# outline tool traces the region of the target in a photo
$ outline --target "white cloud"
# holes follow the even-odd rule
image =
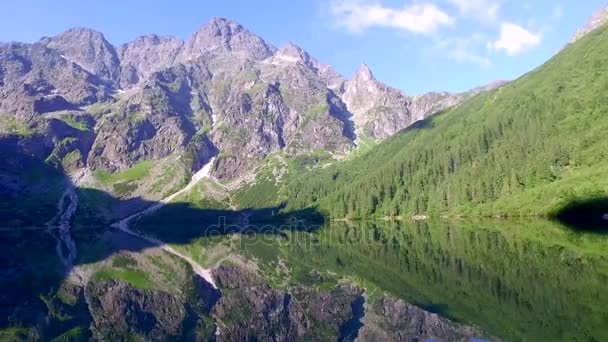
[[[500,6],[501,6],[500,2],[496,0],[448,0],[451,4],[455,6],[463,15],[466,15],[484,23],[491,23],[497,19],[499,15]]]
[[[360,32],[371,27],[390,27],[404,30],[415,33],[424,34],[434,33],[439,27],[452,24],[453,20],[447,13],[430,3],[415,3],[411,5],[406,5],[400,8],[392,8],[384,6],[379,2],[364,0],[334,0],[330,2],[331,12],[336,18],[339,24],[352,32]]]
[[[558,4],[554,7],[553,11],[552,16],[554,20],[560,20],[563,18],[564,14],[564,10],[562,4]]]
[[[500,35],[499,39],[490,45],[496,50],[504,50],[508,55],[513,56],[539,44],[541,40],[541,34],[535,34],[516,24],[506,22],[501,25]]]
[[[482,49],[484,38],[480,35],[474,35],[467,38],[461,38],[457,37],[453,38],[449,38],[437,41],[435,47],[444,55],[459,63],[464,63],[475,64],[483,68],[487,68],[491,66],[491,62],[487,57],[475,52],[480,50],[480,45]]]

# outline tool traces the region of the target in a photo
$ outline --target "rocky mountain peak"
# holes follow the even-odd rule
[[[235,21],[224,18],[217,17],[212,19],[195,32],[188,43],[186,50],[186,58],[194,58],[207,53],[215,54],[228,53],[234,53],[252,60],[260,60],[268,58],[274,53],[275,49],[265,43],[263,39],[252,33]]]
[[[178,38],[170,36],[161,36],[155,34],[151,34],[147,35],[141,36],[137,38],[132,42],[124,45],[128,45],[130,44],[135,45],[139,44],[156,45],[160,45],[167,42],[177,42],[175,43],[181,42],[183,45],[183,41],[182,41]]]
[[[42,38],[41,43],[52,49],[57,51],[70,61],[75,63],[87,71],[97,76],[105,81],[112,82],[118,78],[120,61],[114,48],[105,38],[103,34],[94,30],[89,28],[80,27],[71,29],[57,36],[50,38]]]
[[[375,80],[375,79],[371,70],[365,63],[363,63],[358,70],[355,75],[353,79],[353,80],[362,81],[366,81]]]
[[[303,49],[291,42],[289,42],[286,44],[277,51],[276,56],[281,59],[295,62],[299,61],[306,62],[310,60],[310,57]]]
[[[121,62],[120,86],[124,88],[135,84],[149,77],[152,73],[168,67],[172,66],[183,49],[185,44],[182,40],[174,37],[164,37],[153,34],[140,37],[129,43],[122,45],[118,50]]]
[[[74,27],[50,39],[54,41],[58,41],[67,39],[82,40],[88,40],[100,43],[107,43],[105,37],[102,33],[90,28],[84,27]]]
[[[604,25],[608,22],[608,6],[603,9],[595,13],[589,20],[584,28],[577,31],[571,41],[573,43],[580,39],[589,33],[596,30]]]

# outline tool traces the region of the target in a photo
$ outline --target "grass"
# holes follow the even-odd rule
[[[326,103],[321,105],[315,106],[308,110],[305,115],[307,119],[312,120],[314,120],[318,118],[320,114],[326,113],[329,111],[329,107]]]
[[[62,164],[64,165],[68,165],[78,161],[81,160],[81,155],[80,151],[76,150],[73,150],[65,155],[62,160]]]
[[[146,290],[154,287],[148,276],[145,272],[138,270],[120,270],[110,269],[106,268],[99,271],[94,276],[97,281],[110,280],[119,280],[124,281],[132,285],[137,288]]]
[[[0,328],[0,340],[10,342],[27,340],[31,335],[31,329],[27,328],[19,327],[9,327],[7,328]]]
[[[273,207],[277,205],[279,188],[273,178],[257,178],[255,183],[244,186],[237,191],[233,197],[233,203],[240,208],[246,208],[257,209]]]
[[[116,182],[122,182],[126,183],[139,180],[148,176],[151,169],[155,166],[155,161],[151,160],[145,160],[147,161],[142,161],[134,165],[130,168],[124,171],[113,173],[108,172],[99,170],[95,171],[94,175],[101,183],[105,185],[109,185]]]
[[[277,207],[288,198],[287,189],[287,185],[302,175],[308,174],[312,170],[323,167],[335,162],[331,154],[325,151],[317,150],[306,154],[295,156],[286,156],[281,153],[275,153],[268,156],[258,168],[255,182],[246,185],[237,190],[233,196],[233,203],[240,208],[251,208],[256,209]]]
[[[104,114],[108,114],[110,113],[112,108],[112,104],[110,103],[102,102],[98,102],[93,104],[86,107],[86,110],[90,113],[95,116],[99,116]]]
[[[127,255],[119,255],[115,257],[114,257],[112,261],[112,266],[118,268],[130,268],[137,267],[138,264],[136,260],[131,257]]]
[[[13,135],[17,135],[25,137],[29,137],[34,135],[35,131],[28,125],[18,120],[15,116],[7,114],[0,114],[0,135],[4,134]]]
[[[67,331],[61,335],[51,340],[53,342],[62,342],[77,341],[82,339],[85,333],[83,328],[78,326]]]
[[[86,122],[80,121],[75,120],[74,116],[70,115],[66,116],[61,117],[61,120],[71,127],[83,132],[87,132],[90,130]]]
[[[22,164],[6,162],[0,166],[0,174],[16,179],[22,184],[26,185],[31,189],[37,189],[37,191],[26,191],[17,193],[15,197],[5,196],[0,199],[0,221],[2,221],[4,226],[14,227],[23,226],[31,226],[44,225],[56,215],[57,209],[56,205],[64,189],[64,180],[63,176],[59,171],[44,163],[36,162]],[[0,158],[5,161],[15,160],[12,152],[1,153]]]

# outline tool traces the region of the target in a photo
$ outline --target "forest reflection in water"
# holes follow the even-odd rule
[[[608,297],[604,294],[608,281],[608,236],[577,232],[551,221],[538,220],[526,221],[484,220],[485,221],[393,222],[376,221],[366,222],[333,222],[314,232],[293,232],[240,237],[240,247],[243,253],[261,260],[266,272],[273,273],[278,269],[279,262],[284,263],[292,270],[292,281],[307,282],[311,269],[348,276],[366,285],[372,301],[375,291],[385,291],[426,309],[458,321],[477,325],[492,335],[515,340],[608,340]]]
[[[341,279],[350,278],[366,288],[367,301],[371,303],[384,292],[456,321],[477,326],[490,335],[509,340],[560,341],[586,340],[608,341],[608,296],[604,295],[608,284],[608,235],[577,232],[550,221],[537,220],[521,221],[491,220],[471,221],[388,222],[376,220],[355,222],[328,222],[315,229],[269,230],[264,233],[235,233],[214,237],[204,237],[174,246],[185,252],[212,250],[214,245],[230,246],[224,253],[244,255],[245,259],[256,260],[263,276],[274,286],[332,286]],[[9,319],[1,325],[9,325],[16,311],[35,313],[45,309],[43,301],[33,301],[63,281],[55,270],[63,267],[56,255],[56,241],[48,232],[22,230],[2,233],[4,252],[0,254],[4,277],[0,281],[3,316]],[[74,231],[74,238],[79,250],[78,265],[85,265],[109,258],[121,251],[128,250],[138,253],[152,247],[109,227],[81,228]],[[140,230],[160,238],[167,238],[166,234],[179,234],[179,227],[157,229],[140,226]],[[114,242],[111,249],[101,242],[108,239]],[[20,321],[29,322],[28,318],[19,313]]]

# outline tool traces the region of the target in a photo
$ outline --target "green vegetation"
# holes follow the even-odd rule
[[[267,89],[267,85],[263,84],[264,83],[255,84],[255,85],[249,89],[248,88],[245,92],[245,94],[252,96],[258,93]]]
[[[111,113],[112,107],[112,103],[104,102],[98,102],[93,104],[86,107],[85,110],[95,116],[98,116]]]
[[[240,208],[246,208],[257,209],[275,207],[288,200],[288,190],[287,185],[293,182],[300,176],[308,173],[312,170],[323,167],[335,162],[331,154],[325,151],[313,151],[312,153],[296,156],[287,156],[281,153],[270,154],[258,169],[255,182],[246,185],[240,188],[233,196],[233,201],[236,206]]]
[[[106,269],[102,269],[95,274],[95,278],[97,281],[108,280],[121,280],[129,283],[135,287],[142,289],[152,289],[153,285],[148,276],[145,272],[138,270],[124,269],[126,270]]]
[[[145,115],[141,113],[132,112],[126,114],[126,118],[128,122],[135,124],[142,122],[145,120]]]
[[[348,158],[352,159],[356,158],[368,152],[378,145],[378,142],[361,131],[362,132],[357,132],[358,144],[357,150],[352,153]]]
[[[306,113],[305,115],[308,120],[314,120],[318,118],[320,114],[327,113],[329,110],[329,106],[326,104],[321,104],[323,105],[318,105],[309,109]]]
[[[18,341],[22,341],[27,340],[32,338],[32,329],[20,327],[11,327],[7,328],[0,328],[0,340],[9,342]]]
[[[125,197],[130,195],[138,189],[139,185],[137,182],[142,180],[149,176],[158,161],[150,160],[146,160],[138,163],[126,170],[114,173],[100,170],[95,170],[94,175],[101,184],[105,186],[111,186],[112,192],[121,197]],[[160,188],[160,186],[153,185],[152,188]]]
[[[0,174],[17,181],[20,187],[28,187],[37,191],[21,191],[12,196],[0,196],[0,219],[4,227],[20,227],[44,225],[56,215],[58,201],[64,190],[64,178],[60,171],[45,163],[31,160],[26,160],[10,151],[0,152],[0,160],[4,161],[0,165]]]
[[[608,28],[603,28],[567,47],[543,66],[519,79],[496,90],[476,96],[456,108],[430,118],[389,139],[360,158],[301,177],[289,186],[289,210],[314,206],[335,217],[365,218],[372,216],[408,217],[417,214],[446,214],[480,216],[504,216],[553,215],[569,202],[608,196],[608,139],[608,120],[604,119],[607,112],[608,72],[603,66],[608,63]]]
[[[272,207],[277,205],[279,187],[277,185],[275,180],[271,177],[257,177],[255,183],[249,184],[239,189],[233,197],[234,203],[240,208],[258,209]]]
[[[203,179],[193,186],[191,190],[176,197],[171,203],[190,203],[194,208],[205,209],[216,209],[220,210],[229,208],[228,198],[225,192],[227,191],[212,181]]]
[[[29,137],[34,135],[35,131],[30,127],[26,124],[18,120],[15,116],[7,114],[0,114],[0,136],[7,134],[10,135],[17,135],[25,137]]]
[[[68,116],[64,116],[60,119],[73,128],[74,128],[80,131],[85,132],[89,131],[89,128],[86,122],[76,120],[74,116],[72,115],[66,115]]]
[[[56,300],[56,294],[49,294],[47,295],[39,295],[39,299],[43,301],[47,307],[49,314],[49,316],[61,322],[66,322],[72,320],[74,317],[68,314],[62,310],[62,305],[58,304]]]
[[[112,189],[113,187],[113,192],[119,196],[123,197],[129,195],[138,188],[137,184],[133,184],[132,182],[121,182],[113,184]]]
[[[71,329],[59,336],[53,339],[52,342],[62,342],[77,341],[82,339],[85,334],[84,329],[78,326]]]
[[[294,101],[295,101],[295,97],[289,89],[289,88],[284,85],[281,84],[279,90],[283,99],[287,105],[293,105]]]
[[[74,137],[66,137],[57,143],[51,154],[45,159],[45,163],[51,166],[60,170],[62,169],[65,170],[78,163],[82,158],[81,152],[77,148],[79,139]]]
[[[82,158],[81,154],[79,150],[74,150],[72,151],[67,153],[62,159],[62,165],[66,166],[74,163],[77,162],[82,159]]]
[[[122,182],[126,183],[139,180],[148,176],[151,169],[155,166],[155,161],[151,160],[145,160],[147,161],[142,161],[134,165],[130,168],[124,171],[113,173],[103,171],[99,170],[95,171],[94,175],[102,184],[107,185],[117,182]]]
[[[131,257],[127,255],[119,255],[115,257],[114,257],[112,261],[112,266],[118,268],[133,268],[138,266],[137,261]]]
[[[243,236],[234,245],[238,252],[257,261],[265,279],[274,286],[281,288],[304,285],[326,288],[335,284],[336,279],[348,278],[365,287],[370,303],[386,293],[457,321],[476,325],[492,335],[509,340],[559,341],[578,340],[605,340],[608,336],[605,329],[608,319],[604,314],[606,302],[604,295],[605,280],[608,275],[608,264],[603,247],[607,241],[607,236],[581,234],[549,221],[539,220],[515,221],[499,220],[450,222],[432,221],[424,223],[384,222],[334,222],[313,233],[297,232]]]

